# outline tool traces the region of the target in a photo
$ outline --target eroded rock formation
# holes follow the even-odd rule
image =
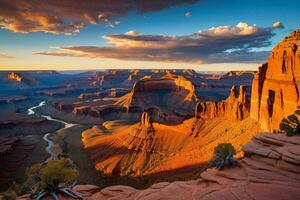
[[[123,106],[126,110],[131,111],[142,111],[155,108],[168,115],[187,116],[193,115],[192,114],[195,106],[197,101],[198,101],[193,83],[181,76],[177,76],[169,74],[158,79],[154,78],[149,78],[143,79],[135,83],[131,92],[118,99],[120,100],[115,104]]]
[[[251,117],[260,122],[262,129],[270,131],[277,130],[282,119],[287,116],[293,113],[300,101],[299,93],[300,85],[300,30],[298,30],[293,32],[276,46],[269,57],[268,62],[262,65],[259,69],[259,73],[255,75],[252,86],[251,109]]]
[[[218,102],[201,102],[197,104],[195,112],[195,118],[211,119],[219,117],[234,121],[237,120],[242,120],[248,117],[249,115],[249,102],[247,98],[246,91],[246,87],[244,86],[240,86],[239,93],[239,95],[236,86],[232,86],[229,97],[226,100]]]
[[[81,94],[78,102],[70,102],[66,101],[53,103],[53,105],[56,109],[64,111],[72,111],[73,114],[78,115],[86,115],[98,118],[102,118],[105,121],[115,119],[128,119],[134,121],[138,121],[143,112],[149,112],[156,121],[171,123],[180,123],[185,119],[193,116],[195,106],[198,100],[193,83],[182,76],[178,76],[171,74],[169,74],[159,78],[144,78],[136,82],[130,91],[122,89],[110,89],[106,95],[104,95],[106,90],[102,92],[91,94]]]
[[[214,149],[217,144],[230,141],[234,145],[237,150],[240,150],[241,146],[250,140],[259,130],[257,122],[250,118],[240,121],[231,121],[223,118],[205,119],[207,120],[191,118],[179,124],[170,126],[152,121],[150,113],[144,112],[139,123],[132,124],[128,124],[121,121],[105,121],[102,126],[96,126],[83,132],[82,139],[85,150],[95,164],[95,168],[104,174],[110,176],[116,175],[119,176],[139,176],[148,175],[166,172],[170,170],[178,170],[186,167],[200,165],[208,161],[211,157]]]

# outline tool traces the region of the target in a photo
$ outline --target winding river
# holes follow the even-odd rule
[[[49,159],[56,158],[57,156],[57,154],[56,153],[52,151],[52,147],[54,146],[54,142],[53,141],[49,139],[49,136],[54,133],[54,132],[48,132],[50,133],[46,133],[43,137],[43,141],[44,139],[47,143],[47,145],[45,149],[48,154],[50,155]],[[73,124],[62,121],[51,117],[52,116],[44,115],[38,115],[40,116],[47,119],[47,120],[59,122],[63,124],[64,126],[64,127],[56,131],[55,132],[62,130],[68,128],[75,126],[77,124]],[[36,114],[34,110],[37,108],[44,106],[46,103],[47,102],[43,101],[38,104],[40,105],[34,106],[32,107],[27,110],[27,114],[29,115],[33,115]]]

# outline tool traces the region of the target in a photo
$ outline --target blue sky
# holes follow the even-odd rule
[[[276,35],[268,37],[266,36],[265,40],[270,40],[271,44],[259,49],[268,51],[292,30],[299,28],[300,16],[300,2],[295,0],[288,0],[284,1],[274,0],[270,1],[266,0],[260,1],[224,0],[202,0],[194,4],[176,5],[167,6],[161,10],[140,13],[129,9],[127,13],[120,16],[112,16],[111,22],[121,22],[112,28],[108,26],[106,22],[102,22],[99,24],[92,24],[86,21],[86,27],[80,28],[80,32],[69,35],[62,33],[48,33],[42,29],[39,31],[33,30],[17,31],[10,29],[7,24],[5,26],[0,24],[0,56],[0,69],[60,69],[58,70],[69,69],[138,68],[184,68],[189,67],[205,71],[210,70],[255,69],[261,61],[261,58],[256,60],[252,58],[248,60],[243,59],[239,60],[229,60],[222,61],[218,60],[214,62],[213,58],[208,60],[204,58],[206,55],[199,54],[203,62],[194,62],[197,55],[189,55],[190,50],[181,52],[185,54],[183,59],[174,59],[168,55],[166,59],[161,60],[157,57],[153,60],[144,58],[141,54],[142,59],[128,56],[126,58],[110,55],[119,52],[115,47],[109,55],[103,55],[101,47],[114,45],[115,39],[111,40],[107,40],[102,36],[111,35],[122,35],[118,37],[124,39],[124,33],[132,30],[143,36],[143,44],[150,39],[143,35],[186,37],[196,33],[200,30],[206,30],[212,27],[225,26],[234,27],[240,22],[246,23],[250,26],[256,25],[258,27],[265,28],[272,27],[273,23],[280,21],[284,27],[283,29],[275,29],[268,33]],[[62,56],[42,54],[46,52],[66,52],[66,49],[54,49],[50,47],[67,47],[69,46],[76,47],[75,57],[69,54]],[[90,51],[82,51],[79,47],[97,47],[97,55],[91,55]],[[60,16],[67,21],[73,21],[67,16]],[[184,16],[188,12],[192,13],[190,17]],[[6,20],[6,16],[2,16],[2,20]],[[15,0],[16,5],[20,0]],[[131,37],[132,41],[137,39]],[[1,21],[1,11],[0,13],[0,23]],[[71,49],[73,54],[75,49]],[[168,54],[168,50],[163,52]]]

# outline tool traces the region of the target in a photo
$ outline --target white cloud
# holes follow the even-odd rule
[[[185,17],[191,17],[192,15],[192,13],[190,12],[186,12],[185,15]]]
[[[284,28],[283,24],[279,21],[275,22],[272,26],[272,28],[277,29],[283,29]]]
[[[97,58],[107,58],[123,60],[148,61],[179,62],[210,63],[235,62],[254,62],[266,60],[268,52],[264,50],[258,50],[261,48],[270,47],[271,43],[270,39],[274,36],[273,27],[259,27],[255,25],[249,25],[243,21],[233,26],[222,26],[212,27],[208,29],[200,30],[199,32],[184,36],[164,35],[149,35],[141,34],[135,31],[131,30],[123,34],[103,36],[110,45],[104,46],[76,46],[60,47],[59,52],[39,52],[35,54],[43,55],[66,56],[79,56]]]

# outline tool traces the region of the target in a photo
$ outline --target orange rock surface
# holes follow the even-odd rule
[[[239,151],[242,145],[249,141],[254,134],[259,131],[258,123],[249,118],[244,120],[234,121],[228,120],[222,117],[217,117],[212,119],[192,118],[176,125],[166,125],[151,121],[150,113],[142,113],[141,122],[132,125],[124,123],[124,121],[107,121],[101,126],[96,126],[83,132],[82,139],[85,149],[95,164],[96,169],[107,175],[136,176],[146,175],[158,173],[166,171],[205,163],[211,158],[214,147],[223,142],[231,142]]]
[[[189,81],[182,76],[176,76],[171,74],[162,77],[158,79],[154,78],[149,78],[143,79],[135,83],[131,92],[124,96],[120,98],[116,105],[124,107],[128,111],[142,111],[150,109],[157,109],[161,112],[170,115],[188,115],[193,115],[193,111],[197,101],[198,101],[193,83]]]
[[[246,87],[244,86],[240,86],[239,93],[238,95],[237,92],[236,86],[232,86],[229,97],[224,101],[216,102],[202,102],[197,104],[196,109],[196,114],[195,112],[196,117],[200,117],[206,119],[212,119],[218,117],[222,117],[231,120],[242,120],[248,117],[249,115],[249,108],[250,106],[248,100],[246,96]]]
[[[300,103],[299,93],[300,83],[300,30],[298,30],[293,32],[275,47],[272,51],[267,63],[263,64],[259,69],[259,73],[254,78],[252,86],[251,109],[251,117],[258,121],[263,129],[269,131],[278,130],[281,120],[285,117],[293,113],[296,108]]]

